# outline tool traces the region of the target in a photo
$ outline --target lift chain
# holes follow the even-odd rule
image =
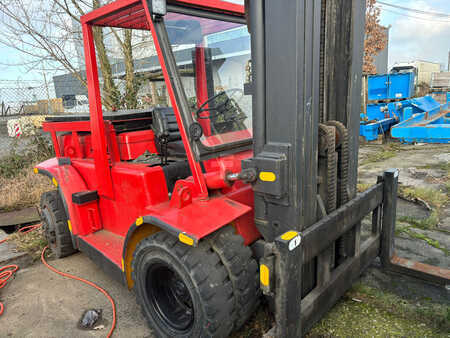
[[[337,199],[337,206],[339,207],[349,201],[348,179],[349,165],[348,132],[347,128],[340,121],[327,121],[327,125],[334,126],[336,129],[336,134],[337,138],[336,143],[336,149],[338,153],[338,181],[337,188],[338,192]],[[346,234],[337,240],[338,252],[338,263],[339,263],[348,256],[347,255],[345,244],[349,242],[350,238],[349,234]]]
[[[349,197],[348,182],[349,162],[349,158],[348,139],[349,137],[347,128],[341,122],[337,121],[327,121],[327,125],[334,126],[336,129],[337,142],[336,143],[336,149],[338,153],[338,186],[337,205],[338,207],[348,202],[350,198]]]
[[[326,191],[326,210],[328,214],[336,209],[337,197],[337,181],[336,183],[337,175],[336,143],[335,131],[334,127],[325,125],[323,124],[319,124],[319,152],[322,157],[326,157],[327,174],[326,181],[327,188]]]

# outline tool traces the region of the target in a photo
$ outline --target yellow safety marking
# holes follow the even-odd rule
[[[260,172],[259,176],[260,180],[268,182],[274,182],[276,179],[276,175],[272,172]]]
[[[269,286],[270,280],[270,273],[269,269],[265,264],[261,264],[260,267],[260,280],[261,284],[265,286]]]
[[[125,266],[123,257],[121,261],[122,267],[122,271],[124,272],[125,271],[125,267],[123,266]]]
[[[54,178],[53,177],[52,181],[55,187],[58,187],[58,183],[56,179]]]
[[[72,225],[70,220],[67,221],[68,227],[70,232],[72,233]]]
[[[33,170],[34,173],[37,174],[38,174],[39,170],[38,172],[38,168],[35,167]]]
[[[183,233],[180,233],[179,235],[179,239],[182,243],[192,246],[194,245],[194,240],[190,237]]]
[[[140,218],[137,218],[135,223],[137,227],[138,226],[139,226],[143,224],[144,222],[143,217],[138,217]]]
[[[289,231],[287,232],[282,235],[281,234],[281,239],[282,239],[286,241],[290,240],[299,234],[297,233],[299,232],[293,231]]]

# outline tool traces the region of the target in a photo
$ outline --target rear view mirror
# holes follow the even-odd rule
[[[198,44],[202,42],[202,35],[201,26],[199,22],[194,20],[166,20],[165,23],[170,43],[175,45],[190,44]]]

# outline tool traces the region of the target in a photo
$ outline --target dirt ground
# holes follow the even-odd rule
[[[400,256],[449,269],[450,267],[450,145],[433,145],[425,144],[412,146],[408,145],[390,144],[392,145],[372,145],[361,147],[360,152],[359,187],[375,183],[377,174],[388,168],[399,168],[399,189],[400,197],[397,204],[397,233],[396,248]]]
[[[400,256],[450,269],[450,145],[424,145],[406,146],[395,144],[391,145],[370,145],[361,147],[360,156],[359,190],[364,190],[385,168],[400,168],[401,198],[398,203],[396,248]],[[375,261],[358,282],[311,332],[310,336],[335,336],[346,337],[350,336],[449,337],[450,327],[450,289],[428,285],[406,277],[384,273],[379,266],[379,262]],[[39,261],[27,268],[20,270],[9,284],[0,291],[0,299],[5,305],[6,311],[0,318],[0,337],[105,337],[111,323],[111,307],[106,298],[97,291],[76,281],[66,279],[48,270]],[[117,308],[117,326],[114,337],[153,337],[136,303],[134,294],[113,280],[83,254],[79,253],[64,259],[50,261],[55,267],[97,283],[108,291],[115,301]],[[247,325],[232,337],[258,337],[272,324],[266,308],[262,307]],[[104,328],[96,331],[83,331],[77,328],[77,323],[85,309],[103,309]]]

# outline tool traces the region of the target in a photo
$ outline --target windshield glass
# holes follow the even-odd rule
[[[246,140],[252,138],[252,100],[250,95],[244,95],[244,84],[250,81],[250,38],[246,25],[173,13],[168,13],[164,19],[168,35],[191,111],[194,120],[202,126],[203,134],[201,141],[205,146],[209,147]]]

